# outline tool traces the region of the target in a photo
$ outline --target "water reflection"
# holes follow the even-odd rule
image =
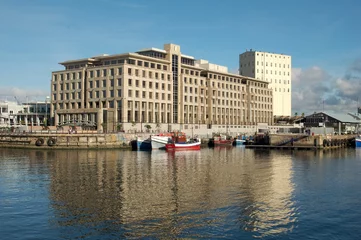
[[[322,159],[343,158],[351,154],[360,156],[360,151],[352,152],[348,151],[326,152],[301,151],[297,152],[279,151],[256,151],[243,148],[222,148],[204,149],[197,151],[157,151],[147,152],[117,151],[95,151],[91,150],[73,151],[19,151],[5,150],[1,152],[2,159],[16,159],[24,165],[24,157],[29,169],[49,174],[49,197],[54,214],[52,224],[59,227],[63,238],[69,238],[113,236],[117,238],[181,238],[254,237],[264,238],[281,236],[292,232],[298,223],[300,211],[295,202],[295,189],[305,178],[305,169],[312,168],[314,160],[323,165]],[[5,167],[5,162],[0,162],[1,167]],[[295,172],[304,174],[295,176]]]

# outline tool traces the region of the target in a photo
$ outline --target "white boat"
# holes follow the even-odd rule
[[[245,145],[246,140],[242,139],[236,139],[235,141],[236,145]]]
[[[163,133],[156,135],[152,135],[151,138],[152,149],[166,149],[166,144],[171,142],[184,143],[186,142],[186,136],[184,133],[180,132],[166,132],[168,133]]]
[[[165,145],[168,143],[170,136],[151,136],[151,141],[152,149],[165,149]]]

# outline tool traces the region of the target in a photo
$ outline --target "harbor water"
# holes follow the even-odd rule
[[[1,239],[190,239],[254,239],[361,239],[361,149],[344,149],[323,151],[259,150],[238,147],[205,148],[198,151],[168,152],[164,151],[140,152],[124,150],[46,150],[0,149],[0,223]]]

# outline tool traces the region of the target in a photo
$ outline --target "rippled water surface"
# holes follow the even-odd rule
[[[47,151],[8,149],[0,149],[0,225],[1,239],[140,239],[218,238],[229,239],[361,239],[361,152],[357,149],[347,149],[323,152],[303,151],[262,151],[246,149],[242,147],[231,148],[207,148],[200,151],[170,152],[163,151],[139,152],[111,150]]]

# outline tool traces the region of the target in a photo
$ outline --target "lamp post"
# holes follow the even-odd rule
[[[45,100],[45,108],[46,112],[45,117],[46,122],[45,121],[44,123],[44,128],[46,126],[47,127],[48,125],[48,115],[47,114],[48,110],[47,112],[48,108],[47,107],[48,99],[50,99],[50,98],[48,95]],[[46,124],[45,126],[45,122]]]

